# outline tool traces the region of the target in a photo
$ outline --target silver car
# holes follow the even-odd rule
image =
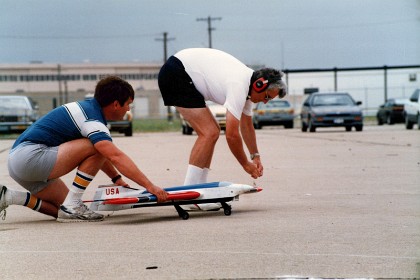
[[[38,107],[35,103],[30,97],[24,96],[0,96],[0,132],[10,133],[11,132],[21,132],[25,130],[31,125],[39,118]]]
[[[256,129],[260,129],[264,126],[283,125],[286,129],[290,129],[294,127],[294,120],[295,116],[294,114],[294,110],[291,105],[287,100],[281,100],[277,98],[265,103],[257,103],[253,111],[254,111],[252,119],[254,128]]]
[[[358,106],[362,104],[361,100],[356,102],[348,93],[341,93],[337,92],[329,93],[321,93],[317,92],[311,94],[305,101],[302,107],[301,114],[301,128],[302,132],[306,132],[309,128],[309,132],[315,132],[316,128],[323,127],[345,127],[346,131],[351,131],[352,127],[355,127],[356,131],[362,131],[363,127],[363,117],[362,110]]]

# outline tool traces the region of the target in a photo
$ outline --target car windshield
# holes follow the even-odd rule
[[[350,96],[344,94],[336,95],[330,94],[326,94],[324,95],[320,95],[314,96],[312,104],[314,105],[312,106],[343,106],[354,105],[354,103]]]
[[[259,103],[260,105],[261,106],[257,109],[264,109],[281,108],[286,108],[290,107],[290,105],[288,101],[282,100],[273,100],[264,104],[265,103]]]
[[[28,106],[28,104],[26,103],[24,98],[14,97],[0,97],[0,107],[3,108],[23,109],[29,109]]]
[[[403,105],[407,103],[408,103],[408,99],[401,98],[399,99],[395,99],[393,103],[393,104],[398,105]]]

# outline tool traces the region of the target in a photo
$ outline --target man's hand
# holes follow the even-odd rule
[[[257,178],[262,176],[262,169],[259,168],[256,163],[250,162],[248,161],[243,167],[246,172],[251,175],[252,178],[257,179]]]
[[[253,163],[257,165],[257,168],[260,173],[260,176],[263,176],[263,169],[264,169],[259,156],[257,158],[256,156],[253,160]]]
[[[147,187],[147,191],[153,194],[157,197],[158,202],[165,202],[167,199],[167,192],[160,188],[154,185]]]

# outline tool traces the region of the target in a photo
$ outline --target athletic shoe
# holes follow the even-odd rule
[[[6,186],[2,186],[0,190],[0,218],[3,220],[5,220],[6,216],[6,209],[8,206],[7,202],[6,201],[6,194],[7,188]]]
[[[67,206],[61,205],[59,210],[58,213],[57,221],[60,222],[92,222],[101,221],[104,219],[104,215],[95,212],[89,209],[86,205],[81,202],[79,202],[81,203],[75,206]]]

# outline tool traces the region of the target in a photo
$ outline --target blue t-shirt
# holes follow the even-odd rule
[[[106,125],[107,123],[103,114],[100,104],[93,98],[88,100],[76,102],[68,103],[54,109],[38,120],[19,136],[12,148],[14,148],[23,142],[30,142],[40,144],[44,144],[51,147],[58,146],[63,143],[77,139],[84,138],[88,138],[94,144],[103,140],[112,141],[111,135]]]

